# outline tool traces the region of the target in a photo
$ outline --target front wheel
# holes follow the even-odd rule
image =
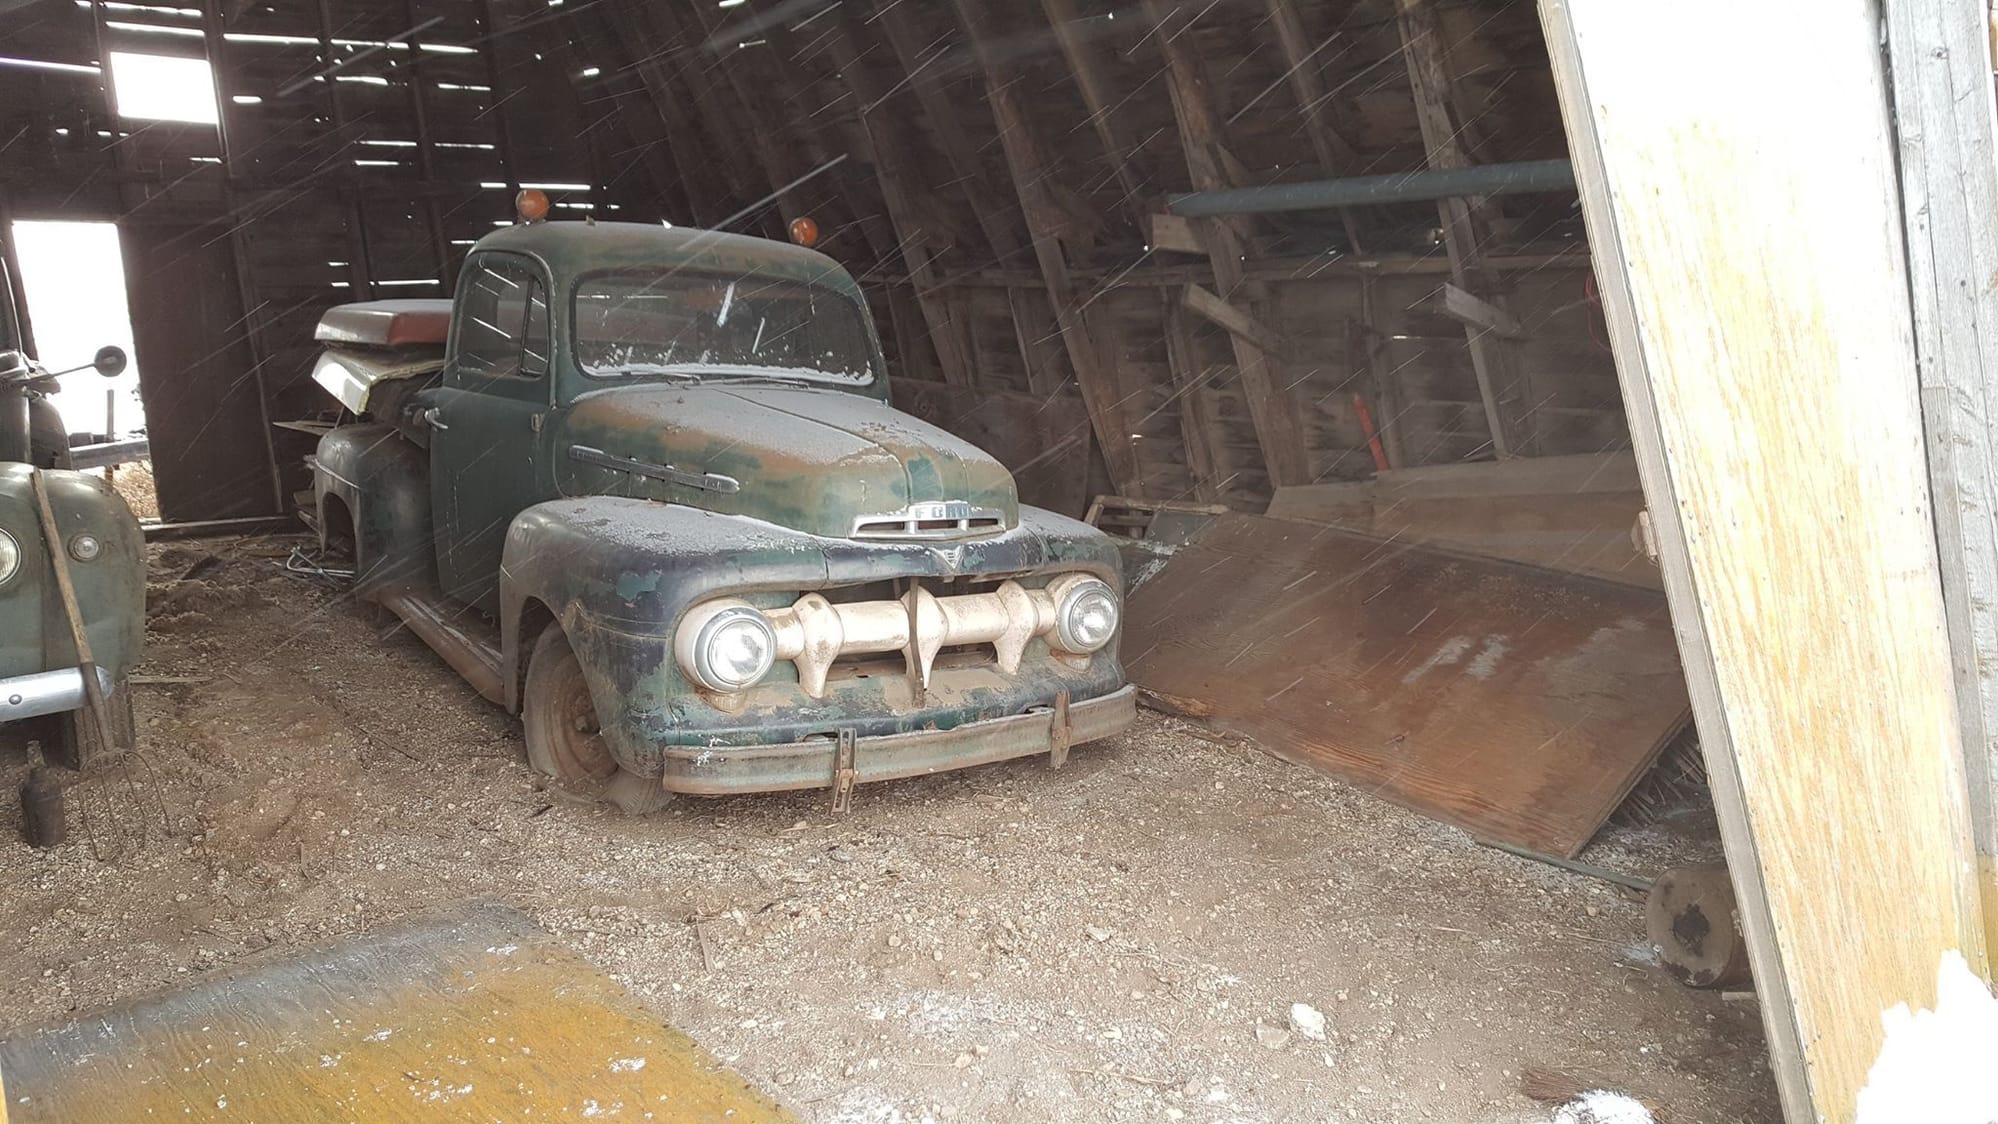
[[[622,768],[609,751],[582,668],[559,622],[550,624],[540,633],[530,655],[523,696],[522,714],[528,763],[570,794],[606,800],[628,814],[645,814],[662,808],[672,797],[659,783]]]

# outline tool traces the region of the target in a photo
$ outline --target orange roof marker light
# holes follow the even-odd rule
[[[819,227],[815,220],[809,217],[802,216],[792,220],[788,229],[790,240],[794,243],[803,247],[810,248],[816,245],[820,236]]]
[[[521,223],[532,223],[544,221],[550,212],[550,202],[547,195],[542,191],[530,188],[518,192],[514,200],[517,217]]]

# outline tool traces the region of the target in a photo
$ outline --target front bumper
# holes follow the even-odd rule
[[[86,703],[85,681],[81,670],[73,667],[4,678],[0,678],[0,723],[9,722],[82,709]],[[104,668],[98,666],[97,671],[102,691],[108,696],[113,688],[112,678]]]
[[[708,747],[671,746],[664,749],[662,784],[670,792],[708,795],[824,788],[929,774],[1047,753],[1058,763],[1070,745],[1115,734],[1130,725],[1136,718],[1136,689],[1127,685],[1116,692],[1066,706],[1066,730],[1062,728],[1059,708],[966,723],[949,730],[921,730],[852,739],[851,763],[842,761],[842,743],[824,738],[782,744]]]

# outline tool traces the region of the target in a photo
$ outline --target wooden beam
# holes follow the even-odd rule
[[[677,88],[677,70],[666,63],[666,49],[638,51],[629,44],[656,43],[659,38],[621,3],[612,2],[579,7],[574,18],[600,16],[632,61],[627,66],[641,84],[657,118],[690,209],[680,220],[691,226],[719,221],[734,209],[733,200],[754,197],[742,194],[752,182],[739,168],[740,150],[731,146],[717,153],[703,138],[688,97]]]
[[[1188,471],[1193,480],[1195,497],[1203,503],[1220,502],[1225,475],[1226,452],[1219,435],[1218,421],[1207,391],[1208,368],[1199,361],[1193,329],[1183,303],[1169,292],[1163,298],[1163,319],[1169,370],[1172,377]]]
[[[1987,973],[1939,569],[1933,536],[1894,151],[1879,44],[1879,6],[1867,0],[1799,0],[1759,5],[1693,0],[1661,19],[1633,21],[1621,0],[1540,0],[1541,12],[1662,569],[1753,966],[1774,1071],[1788,1120],[1849,1122],[1883,1041],[1883,1011],[1935,1006],[1938,969],[1953,952]],[[1677,82],[1678,61],[1698,55],[1706,81]],[[1922,1119],[1915,1107],[1879,1105],[1877,1119]]]
[[[1490,332],[1509,339],[1521,339],[1525,334],[1520,322],[1507,311],[1470,293],[1451,282],[1444,282],[1439,295],[1437,311],[1469,328],[1484,332]]]
[[[1224,170],[1221,142],[1223,125],[1204,69],[1185,35],[1193,14],[1182,11],[1173,0],[1144,0],[1144,9],[1155,32],[1149,37],[1167,61],[1169,88],[1189,174],[1195,190],[1217,190],[1236,185]],[[1269,352],[1241,334],[1231,333],[1239,376],[1272,487],[1312,481],[1300,413]],[[1202,229],[1219,297],[1225,300],[1247,299],[1251,304],[1259,294],[1254,286],[1244,283],[1243,262],[1247,240],[1245,224],[1238,219],[1207,219]]]
[[[1150,245],[1151,250],[1204,255],[1209,252],[1194,220],[1174,215],[1161,213],[1149,215]]]
[[[1998,945],[1998,726],[1998,462],[1998,266],[1998,171],[1993,170],[1998,131],[1991,86],[1992,59],[1985,16],[1975,6],[1931,0],[1900,0],[1885,6],[1915,332],[1935,518],[1974,833],[1979,860],[1987,945]]]
[[[994,40],[983,0],[952,0],[983,74],[987,97],[1061,338],[1111,477],[1121,495],[1142,495],[1135,455],[1124,419],[1123,405],[1112,375],[1104,370],[1078,295],[1059,233],[1069,225],[1051,186],[1056,166],[1035,129],[1018,74],[1009,58],[993,47]]]
[[[990,171],[971,145],[956,103],[943,83],[942,49],[923,44],[912,20],[914,9],[896,0],[888,0],[877,7],[876,19],[942,149],[955,186],[973,216],[997,262],[1019,262],[1028,246],[1024,230],[1014,224],[1017,208],[1004,204],[990,186]],[[1038,393],[1052,393],[1061,375],[1049,347],[1054,337],[1052,313],[1042,297],[1021,290],[1008,293],[1009,307],[1015,321],[1021,359],[1031,389]]]
[[[1136,147],[1125,136],[1113,112],[1118,102],[1105,76],[1102,54],[1072,0],[1042,0],[1042,7],[1070,73],[1089,113],[1089,122],[1111,166],[1111,170],[1123,194],[1125,204],[1140,219],[1144,218],[1143,203],[1146,194],[1131,165],[1131,154]]]
[[[1285,77],[1324,178],[1352,175],[1361,164],[1357,151],[1333,126],[1325,105],[1328,100],[1316,58],[1332,41],[1313,45],[1295,0],[1266,0],[1270,28],[1274,34],[1286,68]],[[1352,208],[1342,208],[1339,213],[1351,246],[1357,253],[1362,247],[1357,219]]]
[[[950,169],[953,185],[963,198],[998,261],[1022,264],[1027,243],[1023,229],[1016,225],[1017,207],[1003,202],[1004,196],[993,189],[991,171],[974,148],[963,126],[957,101],[944,83],[943,46],[925,41],[912,20],[915,8],[896,0],[877,0],[874,19],[906,75],[908,87],[913,92]]]
[[[1446,43],[1431,0],[1395,0],[1398,26],[1420,127],[1430,168],[1464,168],[1472,163],[1462,141],[1464,127],[1451,106],[1451,82]],[[1507,416],[1508,402],[1518,394],[1515,356],[1502,337],[1467,326],[1466,338],[1495,456],[1502,459],[1513,454],[1517,443]],[[1438,201],[1439,218],[1453,281],[1468,292],[1489,292],[1481,261],[1481,220],[1468,199],[1450,198]],[[1505,309],[1504,299],[1494,296],[1485,298],[1496,308]]]
[[[918,159],[906,146],[906,137],[896,122],[891,120],[884,89],[861,57],[845,12],[836,10],[827,14],[827,51],[856,102],[873,157],[880,190],[899,243],[901,255],[946,382],[967,388],[975,385],[975,368],[967,328],[940,291],[941,278],[934,262],[944,243],[927,230],[914,197],[922,190]]]
[[[667,217],[688,225],[699,225],[703,216],[717,218],[725,214],[714,201],[727,191],[712,186],[718,182],[709,161],[682,161],[687,146],[676,142],[676,124],[668,120],[669,107],[661,104],[660,94],[649,75],[658,75],[662,69],[651,59],[629,62],[604,31],[614,24],[615,3],[579,7],[568,18],[590,63],[600,68],[600,78],[612,101],[621,127],[630,139],[662,197],[673,199],[682,208],[676,213],[662,205]]]
[[[1182,292],[1182,306],[1270,356],[1277,356],[1282,351],[1280,338],[1254,317],[1197,284],[1188,284]]]

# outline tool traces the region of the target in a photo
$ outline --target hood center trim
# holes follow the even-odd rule
[[[618,456],[590,446],[572,444],[568,450],[569,459],[580,463],[722,494],[736,494],[742,486],[737,479],[721,474],[692,471],[669,465]]]

